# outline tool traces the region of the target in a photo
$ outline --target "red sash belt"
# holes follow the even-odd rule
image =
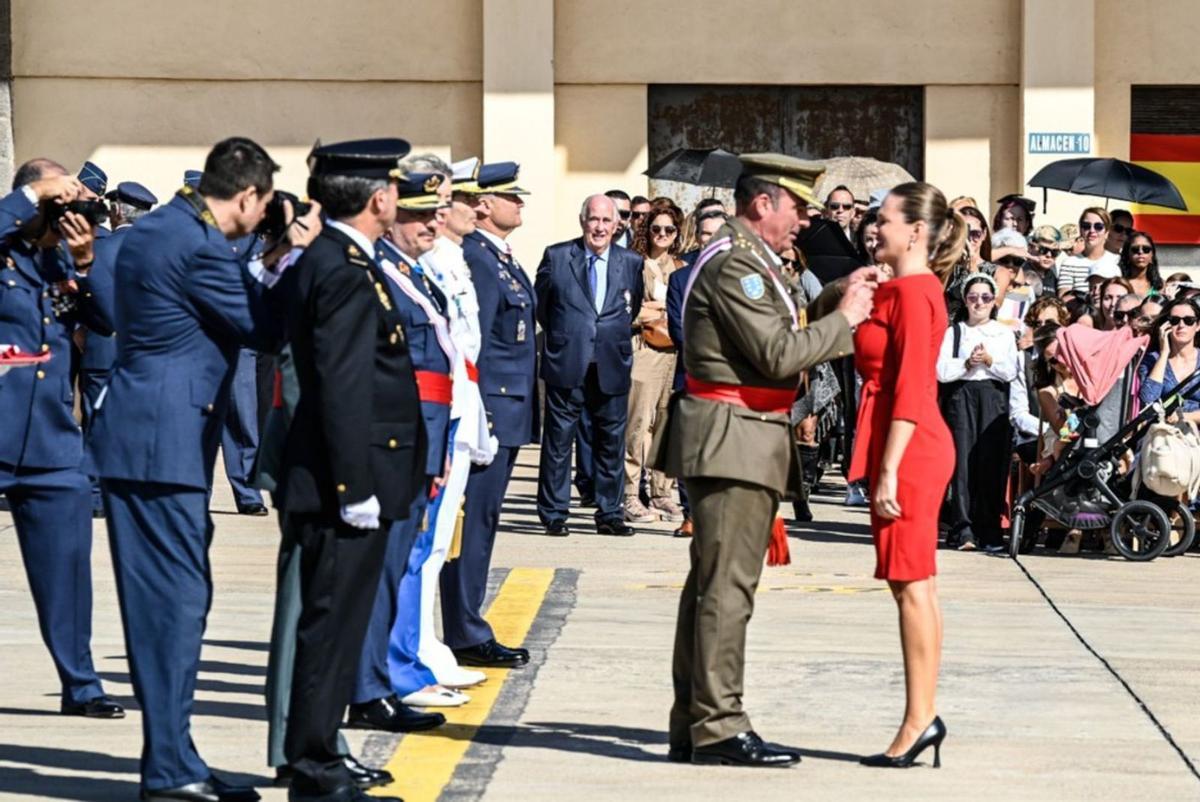
[[[419,397],[422,402],[427,402],[450,405],[452,401],[452,383],[450,375],[436,372],[417,370],[415,374],[418,387]]]
[[[789,413],[797,394],[796,389],[780,388],[770,388],[707,382],[686,376],[686,392],[690,396],[712,401],[731,404],[759,412]]]

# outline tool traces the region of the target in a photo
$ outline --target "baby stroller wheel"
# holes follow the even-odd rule
[[[1021,545],[1023,537],[1025,514],[1024,510],[1018,509],[1014,509],[1012,513],[1010,524],[1010,538],[1009,547],[1010,557],[1016,559],[1021,550]]]
[[[1174,545],[1169,545],[1163,550],[1162,557],[1174,557],[1184,554],[1191,546],[1194,541],[1196,533],[1194,517],[1186,504],[1176,501],[1164,509],[1170,520],[1176,513],[1179,517],[1179,523],[1175,524],[1172,519],[1173,530],[1180,532],[1180,540]]]
[[[1160,507],[1148,501],[1136,500],[1122,505],[1113,518],[1110,529],[1113,545],[1122,556],[1131,561],[1151,561],[1160,555],[1169,544],[1171,527],[1169,519]]]

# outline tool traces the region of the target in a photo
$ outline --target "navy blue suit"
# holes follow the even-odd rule
[[[78,704],[104,695],[90,655],[92,588],[90,565],[92,534],[88,478],[81,470],[82,436],[73,414],[74,397],[71,378],[71,333],[80,322],[111,331],[111,299],[104,296],[103,281],[92,287],[93,277],[76,277],[75,311],[68,311],[53,282],[62,277],[59,255],[53,251],[42,251],[20,238],[18,228],[37,214],[37,206],[20,190],[0,200],[0,340],[30,352],[51,352],[51,360],[33,367],[14,368],[0,378],[0,492],[7,498],[13,517],[43,639],[49,649],[61,682],[63,704]]]
[[[204,780],[211,774],[189,737],[190,717],[203,632],[213,590],[207,551],[213,530],[207,502],[230,388],[241,347],[275,350],[282,336],[282,320],[269,313],[262,287],[251,278],[228,240],[181,194],[141,219],[127,235],[117,258],[116,287],[117,362],[97,406],[89,437],[89,452],[102,483],[132,679],[143,717],[142,786],[146,789],[170,788]]]
[[[428,493],[421,492],[414,499],[407,518],[392,522],[380,581],[363,646],[352,703],[359,704],[386,697],[393,693],[388,664],[389,638],[397,616],[400,585],[406,571],[411,551],[422,526],[429,499]],[[451,370],[449,359],[439,344],[432,322],[424,309],[398,286],[389,281],[388,291],[403,322],[414,371],[448,375]],[[423,396],[420,407],[428,442],[424,472],[430,481],[444,472],[450,412],[450,405],[427,400]],[[406,263],[415,287],[444,315],[446,298],[431,282],[424,280],[420,266],[408,260],[384,239],[380,241],[384,261],[398,265]],[[418,375],[418,390],[422,378]]]
[[[684,264],[674,271],[668,279],[668,287],[666,305],[668,332],[680,355],[676,362],[673,389],[679,390],[684,388],[684,371],[682,355],[683,331],[683,309],[684,293],[698,255],[698,251],[693,251],[681,256]]]
[[[535,361],[535,298],[532,285],[519,264],[479,231],[464,237],[463,251],[479,301],[480,328],[483,338],[478,364],[480,388],[492,431],[500,444],[494,461],[488,466],[472,465],[466,489],[461,557],[445,565],[440,579],[444,642],[453,649],[469,648],[493,639],[492,629],[482,616],[488,573],[503,500],[521,446],[537,440],[539,420]]]
[[[612,245],[608,251],[606,268],[608,284],[599,314],[596,310],[588,273],[589,252],[581,238],[547,247],[537,271],[538,318],[544,332],[541,373],[546,385],[546,406],[538,489],[538,515],[544,524],[565,520],[569,512],[570,462],[572,442],[581,412],[586,408],[592,421],[592,447],[597,521],[621,519],[623,502],[623,453],[632,365],[632,322],[641,307],[643,259],[631,251]]]
[[[226,474],[239,510],[248,506],[263,503],[261,492],[252,485],[252,475],[259,442],[258,417],[258,354],[250,349],[241,349],[238,355],[221,437],[221,451]]]

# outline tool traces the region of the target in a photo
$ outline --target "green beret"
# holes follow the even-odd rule
[[[823,205],[814,194],[815,183],[825,171],[825,165],[821,162],[805,160],[777,153],[752,153],[738,156],[742,166],[742,176],[752,176],[759,180],[780,186],[788,190],[810,206],[823,209]]]

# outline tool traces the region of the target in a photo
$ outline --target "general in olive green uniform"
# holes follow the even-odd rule
[[[695,524],[690,570],[680,601],[673,662],[674,702],[670,718],[671,759],[685,760],[697,750],[753,731],[742,706],[745,638],[778,504],[800,469],[787,413],[804,369],[852,352],[850,322],[839,312],[823,313],[836,305],[840,288],[832,287],[805,309],[786,298],[776,254],[739,218],[732,218],[713,238],[710,248],[729,248],[699,259],[685,303],[683,357],[689,389],[674,408],[664,455],[668,474],[684,478]],[[772,154],[743,156],[743,173],[784,187],[803,202],[814,203],[810,187],[821,170],[804,161]]]

